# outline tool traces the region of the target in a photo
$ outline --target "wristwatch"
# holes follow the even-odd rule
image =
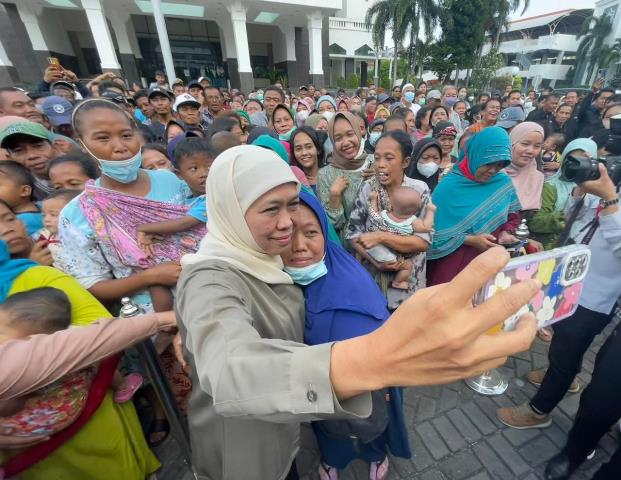
[[[599,204],[602,209],[604,209],[608,207],[619,203],[619,199],[617,196],[617,198],[609,200],[607,200],[601,199]]]

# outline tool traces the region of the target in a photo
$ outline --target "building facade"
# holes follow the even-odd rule
[[[218,86],[230,85],[246,91],[279,81],[294,87],[311,82],[319,87],[336,81],[336,76],[355,72],[360,75],[375,58],[370,42],[370,33],[359,22],[361,13],[363,19],[369,2],[363,0],[98,0],[0,0],[0,84],[22,83],[29,86],[39,80],[50,56],[58,58],[62,66],[73,71],[81,78],[92,78],[102,71],[121,71],[129,81],[150,82],[156,70],[165,70],[170,79],[179,77],[187,80],[207,75]],[[344,41],[354,29],[357,38],[355,47]],[[331,43],[345,46],[345,52],[332,54]],[[346,15],[357,10],[356,25]]]
[[[580,78],[585,63],[576,58],[579,42],[578,34],[585,19],[594,14],[592,9],[581,9],[569,8],[536,16],[520,18],[509,22],[508,28],[501,33],[499,47],[500,53],[504,54],[507,60],[507,65],[496,72],[498,76],[508,75],[522,77],[531,85],[537,88],[548,85],[554,87],[558,81],[574,83],[574,78]],[[484,53],[489,52],[490,44],[484,49]]]

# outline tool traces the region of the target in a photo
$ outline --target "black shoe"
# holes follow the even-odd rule
[[[565,480],[569,479],[573,472],[577,469],[578,465],[573,464],[565,453],[561,452],[552,458],[548,463],[545,470],[545,480]]]

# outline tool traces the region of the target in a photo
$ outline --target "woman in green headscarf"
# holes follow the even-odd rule
[[[565,229],[565,222],[564,209],[572,190],[577,184],[567,181],[562,178],[562,167],[554,175],[547,179],[543,187],[541,208],[531,216],[528,224],[532,238],[541,242],[546,250],[554,248],[560,234]],[[567,155],[586,156],[597,159],[597,145],[593,140],[585,138],[578,138],[569,143],[565,148],[560,159],[561,167]]]

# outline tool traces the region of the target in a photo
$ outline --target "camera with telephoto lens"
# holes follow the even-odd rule
[[[621,184],[621,156],[608,156],[604,158],[595,159],[589,157],[573,155],[569,154],[565,159],[561,168],[561,173],[564,180],[580,184],[586,181],[597,180],[600,176],[598,166],[601,162],[607,167],[608,174],[615,185]]]

